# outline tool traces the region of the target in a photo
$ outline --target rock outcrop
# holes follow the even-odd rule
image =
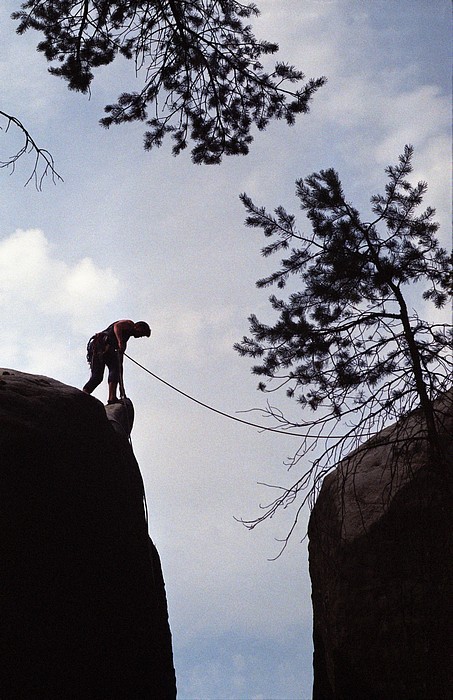
[[[107,417],[115,431],[124,437],[129,438],[133,427],[134,417],[134,410],[132,402],[129,398],[124,398],[119,402],[105,406],[105,410]]]
[[[42,700],[171,699],[177,696],[164,583],[158,554],[148,534],[143,505],[143,485],[139,469],[128,440],[109,423],[104,406],[92,397],[52,379],[9,370],[0,370],[1,561],[0,636],[0,697],[7,699]]]
[[[325,478],[309,522],[309,551],[314,619],[314,681],[313,700],[443,700],[451,697],[453,665],[451,615],[453,561],[452,552],[453,514],[452,504],[453,434],[452,395],[450,391],[435,405],[445,463],[434,463],[420,434],[423,425],[418,411],[382,432],[345,460]],[[391,446],[397,437],[399,449],[398,460]]]

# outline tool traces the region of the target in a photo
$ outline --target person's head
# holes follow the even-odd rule
[[[150,337],[151,333],[151,331],[150,327],[147,323],[143,321],[139,321],[139,322],[134,323],[134,334],[133,332],[134,337]]]

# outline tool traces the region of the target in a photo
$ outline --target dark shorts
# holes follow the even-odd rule
[[[101,352],[94,351],[90,362],[91,372],[91,376],[84,388],[84,390],[90,393],[102,382],[104,376],[105,368],[107,367],[109,371],[108,376],[108,382],[118,384],[120,380],[120,355],[113,349],[108,349],[107,351]]]

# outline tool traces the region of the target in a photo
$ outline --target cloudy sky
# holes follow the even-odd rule
[[[415,178],[429,181],[426,203],[436,207],[445,243],[449,244],[450,206],[450,2],[441,0],[259,0],[262,16],[254,23],[256,35],[280,43],[280,58],[300,67],[308,77],[328,76],[328,84],[315,95],[310,114],[299,118],[294,128],[278,122],[256,137],[249,156],[226,159],[220,166],[194,166],[188,152],[174,159],[167,144],[157,152],[142,151],[142,126],[130,125],[103,130],[97,125],[104,109],[133,79],[132,67],[123,61],[99,72],[93,83],[91,99],[68,91],[64,82],[47,74],[44,58],[35,51],[37,35],[16,36],[9,16],[20,0],[3,0],[0,9],[1,109],[22,119],[38,143],[51,151],[64,182],[45,181],[41,193],[25,183],[33,161],[24,157],[13,174],[0,170],[0,365],[50,376],[80,388],[89,376],[84,354],[87,338],[118,318],[146,319],[154,330],[151,339],[131,340],[128,353],[159,376],[198,399],[230,414],[264,405],[246,359],[238,357],[231,345],[248,332],[248,314],[268,315],[267,291],[254,288],[255,280],[276,268],[277,260],[260,258],[261,233],[244,228],[244,210],[237,196],[244,191],[269,209],[280,204],[297,214],[294,181],[324,167],[337,168],[349,199],[364,213],[372,193],[384,190],[384,166],[396,161],[406,142],[415,145]],[[214,414],[180,396],[129,362],[125,369],[126,389],[136,408],[133,446],[145,479],[151,535],[160,552],[167,589],[180,700],[299,700],[311,697],[311,604],[304,520],[283,556],[272,562],[294,515],[288,511],[250,532],[234,519],[259,515],[259,505],[273,496],[257,482],[288,484],[298,475],[287,474],[282,462],[298,448],[297,438],[261,432]],[[0,131],[0,161],[21,145],[19,133]],[[106,385],[95,392],[98,399],[106,400]],[[265,420],[258,412],[250,419]]]

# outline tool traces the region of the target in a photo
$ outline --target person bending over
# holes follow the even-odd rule
[[[87,360],[91,369],[91,377],[82,389],[86,393],[91,394],[103,379],[105,367],[108,367],[108,404],[118,403],[117,388],[119,383],[122,392],[123,355],[130,337],[150,337],[152,331],[145,321],[134,322],[130,320],[120,320],[113,323],[104,330],[91,337],[87,345]]]

